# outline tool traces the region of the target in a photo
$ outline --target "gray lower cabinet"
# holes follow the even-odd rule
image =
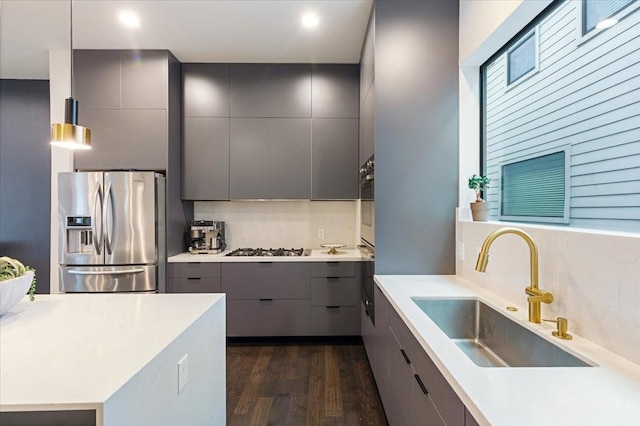
[[[361,275],[359,269],[354,262],[318,262],[311,264],[310,295],[311,315],[310,319],[311,335],[320,336],[360,335],[360,303]]]
[[[167,293],[218,293],[221,291],[220,268],[220,264],[216,263],[192,262],[194,263],[169,263],[167,266]]]
[[[373,357],[372,368],[390,426],[415,424],[417,418],[421,420],[419,424],[427,426],[473,426],[475,421],[468,411],[396,311],[391,306],[381,290],[376,285],[375,300],[376,324],[374,329],[365,330],[366,319],[363,315],[363,340],[371,363]]]
[[[311,190],[311,177],[309,172],[311,160],[311,119],[302,119],[231,118],[230,130],[230,199],[309,199]]]
[[[184,117],[183,126],[184,133],[182,159],[182,198],[188,200],[229,200],[229,119],[225,118],[203,117]]]
[[[374,335],[375,329],[370,316],[371,315],[362,302],[360,303],[361,312],[361,319],[360,323],[361,329],[361,335],[365,349],[372,371],[375,371],[376,367],[376,351],[377,347],[374,343]],[[374,376],[378,382],[378,378]]]
[[[263,336],[308,336],[310,332],[309,275],[309,264],[296,262],[275,262],[223,263],[221,271],[222,282],[221,291],[227,294],[227,336],[232,337]]]
[[[359,150],[358,145],[359,123],[358,119],[318,118],[313,118],[312,123],[312,191],[311,198],[317,200],[358,199],[358,184]]]

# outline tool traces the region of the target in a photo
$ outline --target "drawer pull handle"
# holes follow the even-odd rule
[[[273,299],[271,298],[260,298],[259,301],[273,301]]]
[[[415,374],[414,376],[423,393],[426,395],[428,395],[428,391],[418,374]]]
[[[257,262],[260,264],[273,264],[273,262]]]
[[[336,265],[340,263],[341,262],[335,261],[330,261],[326,262],[326,264],[331,265]]]
[[[406,363],[409,364],[411,364],[411,362],[408,356],[404,350],[402,349],[400,349],[401,353],[404,358]]]
[[[339,309],[340,307],[341,306],[333,305],[329,305],[325,307],[328,309]]]
[[[365,313],[369,318],[370,316],[369,312],[366,308],[365,310]]]
[[[337,276],[329,276],[331,277],[326,277],[327,280],[338,280],[341,278]]]
[[[200,262],[187,262],[187,264],[192,265],[199,265],[202,263]]]
[[[201,280],[201,277],[189,277],[186,279],[191,280]]]

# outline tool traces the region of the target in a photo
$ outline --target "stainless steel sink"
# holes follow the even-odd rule
[[[592,367],[590,363],[570,353],[548,341],[479,300],[473,299],[442,299],[412,298],[419,308],[476,364],[482,367]]]

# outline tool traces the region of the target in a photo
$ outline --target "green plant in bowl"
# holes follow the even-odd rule
[[[3,281],[11,280],[22,277],[30,271],[34,273],[28,292],[30,301],[33,301],[36,287],[35,269],[24,265],[19,261],[8,256],[4,256],[0,258],[0,284],[1,286]]]

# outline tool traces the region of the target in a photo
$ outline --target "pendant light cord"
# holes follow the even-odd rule
[[[74,64],[73,41],[73,0],[70,0],[70,54],[71,58],[70,63],[71,68],[70,71],[70,97],[73,98],[73,68]]]

